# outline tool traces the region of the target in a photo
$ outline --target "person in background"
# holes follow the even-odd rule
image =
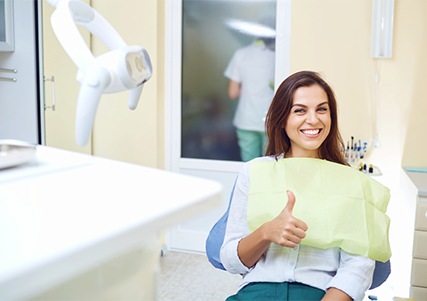
[[[252,44],[239,49],[235,52],[226,69],[224,75],[229,79],[228,88],[228,97],[233,100],[238,100],[237,108],[234,116],[233,123],[236,128],[236,132],[242,161],[248,161],[263,154],[265,149],[266,139],[264,124],[266,113],[269,107],[274,94],[275,52],[275,38],[258,37]]]
[[[314,71],[301,71],[291,75],[282,82],[273,99],[266,117],[266,129],[268,140],[265,156],[257,158],[244,164],[243,168],[238,177],[233,195],[223,244],[220,253],[221,261],[228,272],[244,275],[237,294],[228,297],[226,301],[241,300],[332,300],[336,301],[361,300],[371,284],[376,261],[365,256],[350,254],[337,247],[323,249],[301,244],[308,229],[307,223],[293,216],[294,203],[298,201],[292,191],[287,191],[287,201],[282,212],[273,219],[264,223],[253,231],[249,229],[248,214],[248,196],[252,169],[250,167],[252,162],[273,162],[283,158],[317,158],[348,166],[341,151],[344,145],[338,128],[336,100],[332,88]]]

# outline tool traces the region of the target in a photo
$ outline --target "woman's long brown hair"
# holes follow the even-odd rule
[[[301,87],[308,87],[314,85],[318,85],[327,93],[331,124],[330,133],[319,148],[319,158],[341,164],[348,165],[345,160],[343,153],[344,143],[338,128],[337,105],[334,93],[331,87],[322,79],[318,73],[311,71],[300,71],[289,76],[282,82],[275,94],[266,117],[265,125],[268,141],[266,151],[266,156],[278,156],[289,151],[291,146],[289,137],[284,129],[293,104],[293,98],[296,90]]]

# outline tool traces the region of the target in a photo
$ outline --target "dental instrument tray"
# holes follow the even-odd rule
[[[0,170],[17,166],[31,161],[35,157],[36,151],[36,145],[21,141],[17,140],[13,140],[7,139],[9,140],[0,140]]]

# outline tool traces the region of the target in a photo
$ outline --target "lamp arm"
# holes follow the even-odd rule
[[[78,145],[83,146],[88,142],[100,99],[103,93],[112,93],[129,90],[128,106],[132,111],[137,107],[144,83],[152,77],[152,66],[148,53],[143,47],[135,45],[128,46],[115,29],[98,12],[79,0],[48,0],[55,10],[51,18],[52,27],[60,43],[68,55],[78,67],[77,79],[81,86],[77,103],[76,120],[76,141]],[[96,57],[92,53],[82,37],[76,25],[83,26],[112,50]]]

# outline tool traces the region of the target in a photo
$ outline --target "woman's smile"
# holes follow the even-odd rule
[[[329,134],[331,125],[331,120],[327,95],[323,89],[318,84],[306,87],[301,87],[296,90],[293,99],[291,111],[287,120],[285,130],[290,140],[291,146],[286,157],[319,157],[318,150]]]
[[[307,129],[305,130],[301,130],[301,132],[305,135],[309,137],[318,137],[316,136],[320,133],[322,129]]]

